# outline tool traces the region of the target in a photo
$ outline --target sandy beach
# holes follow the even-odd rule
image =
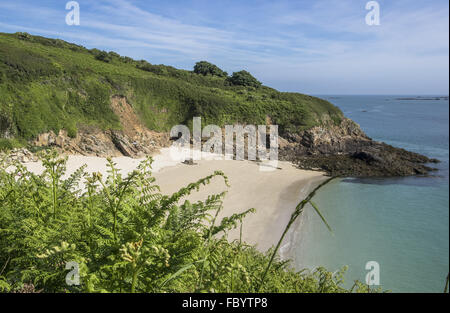
[[[169,149],[162,149],[160,153],[153,157],[153,173],[163,194],[170,194],[189,184],[218,170],[222,170],[229,179],[230,187],[226,186],[222,178],[215,178],[210,185],[204,186],[187,198],[191,201],[205,200],[210,195],[227,191],[219,218],[242,212],[251,208],[255,208],[257,212],[247,216],[243,225],[243,240],[248,243],[256,245],[259,250],[265,251],[278,241],[297,203],[306,196],[311,189],[326,178],[322,172],[301,170],[296,168],[289,162],[278,162],[278,169],[271,171],[260,171],[258,163],[250,161],[220,160],[201,160],[192,165],[183,164],[170,158]],[[100,172],[107,176],[106,158],[72,155],[68,157],[66,176],[70,174],[82,165],[87,164],[86,172]],[[124,157],[117,157],[113,159],[124,175],[135,169],[141,160]],[[43,168],[40,162],[26,163],[27,168],[36,173],[42,172]],[[229,240],[239,239],[239,229],[235,229],[229,233]],[[288,235],[281,251],[289,251],[289,237]]]
[[[256,245],[258,249],[265,251],[277,242],[295,207],[301,199],[305,197],[309,190],[324,178],[323,174],[316,172],[299,170],[295,168],[289,162],[278,162],[281,169],[270,172],[263,172],[258,170],[258,164],[250,161],[199,161],[197,165],[187,165],[183,164],[165,168],[154,174],[161,188],[162,192],[167,194],[175,192],[181,187],[210,174],[217,170],[222,170],[228,178],[231,186],[227,188],[222,179],[218,178],[189,197],[191,201],[204,200],[209,195],[228,190],[224,200],[224,208],[219,215],[219,219],[255,207],[256,212],[247,216],[243,225],[243,240],[248,243]],[[239,229],[235,229],[228,234],[231,240],[239,238]]]

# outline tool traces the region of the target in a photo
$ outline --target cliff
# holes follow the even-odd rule
[[[102,156],[112,156],[123,155],[137,157],[152,153],[169,144],[168,132],[172,126],[180,124],[191,126],[193,116],[202,116],[202,125],[213,124],[221,126],[235,123],[259,125],[269,123],[278,125],[280,136],[280,158],[296,162],[301,168],[319,168],[333,175],[372,176],[389,176],[427,174],[431,169],[423,164],[435,160],[373,141],[367,137],[357,124],[344,117],[339,108],[322,99],[298,93],[281,92],[259,84],[239,85],[220,71],[221,75],[207,74],[203,75],[193,71],[182,70],[163,65],[155,65],[143,60],[139,61],[110,52],[90,49],[60,40],[34,36],[24,33],[0,34],[0,151],[26,146],[30,149],[52,146],[69,153]]]

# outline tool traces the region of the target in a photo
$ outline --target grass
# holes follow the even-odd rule
[[[109,52],[106,61],[99,60],[100,51],[96,49],[91,50],[59,40],[30,35],[22,33],[10,34],[0,33],[0,138],[8,131],[17,138],[28,140],[45,131],[66,129],[74,136],[79,125],[95,125],[104,129],[123,127],[110,108],[110,98],[114,95],[125,95],[144,124],[152,130],[167,131],[176,124],[189,124],[193,116],[201,116],[205,124],[215,124],[221,126],[234,123],[265,124],[268,116],[274,124],[278,124],[280,133],[297,132],[323,123],[324,120],[331,120],[335,123],[339,123],[343,113],[336,107],[325,100],[297,93],[280,92],[265,86],[257,88],[230,85],[226,77],[205,76],[163,65],[154,65],[144,61],[138,61]]]

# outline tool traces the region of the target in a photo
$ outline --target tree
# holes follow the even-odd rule
[[[254,87],[256,88],[260,87],[263,84],[260,82],[248,72],[244,70],[238,72],[234,72],[232,76],[228,79],[233,85],[248,86]]]
[[[199,74],[205,75],[210,75],[222,77],[227,77],[228,73],[220,69],[220,68],[213,64],[206,61],[200,61],[195,64],[194,69],[194,73]]]

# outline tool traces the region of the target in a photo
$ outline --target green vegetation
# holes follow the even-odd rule
[[[205,61],[200,61],[195,64],[194,69],[194,73],[198,74],[207,75],[211,75],[221,77],[227,77],[229,73],[225,72],[215,65]]]
[[[243,86],[247,86],[257,88],[261,86],[262,84],[254,77],[248,72],[244,70],[238,72],[234,72],[231,77],[230,76],[228,80],[234,85]]]
[[[194,116],[201,116],[205,124],[215,124],[221,126],[234,123],[265,124],[268,116],[274,125],[279,125],[279,133],[296,132],[321,124],[325,119],[339,123],[342,117],[341,111],[325,100],[297,93],[283,93],[262,85],[246,71],[240,71],[227,78],[223,71],[209,63],[197,63],[197,72],[177,69],[163,65],[154,65],[144,60],[138,61],[109,52],[86,48],[57,39],[51,39],[22,33],[10,34],[0,33],[0,138],[15,138],[21,142],[31,139],[40,133],[52,130],[56,133],[61,129],[67,129],[73,137],[80,125],[93,125],[105,129],[119,129],[123,127],[110,107],[110,98],[114,95],[126,96],[140,118],[148,128],[158,131],[168,131],[176,124],[188,124]]]
[[[0,138],[0,151],[7,151],[11,150],[15,148],[19,148],[23,146],[24,144],[25,143],[21,141],[16,139],[10,139]]]
[[[227,176],[218,171],[185,187],[170,196],[162,196],[151,173],[151,158],[142,162],[137,169],[124,178],[110,159],[108,178],[96,173],[89,176],[82,167],[64,180],[66,160],[51,152],[43,156],[44,173],[40,175],[31,174],[21,163],[7,164],[2,161],[0,171],[0,291],[89,292],[330,292],[362,292],[373,291],[357,282],[350,291],[342,287],[343,271],[334,274],[320,268],[312,272],[305,270],[298,272],[289,266],[289,262],[280,260],[274,248],[263,254],[240,240],[230,242],[225,238],[228,231],[236,227],[245,228],[245,215],[253,213],[253,209],[218,221],[217,216],[222,207],[223,193],[210,196],[203,201],[192,203],[183,199],[212,180],[223,179],[228,184]],[[67,286],[65,279],[70,269],[65,268],[67,263],[72,261],[79,263],[81,285]],[[291,220],[297,218],[312,195],[300,203]],[[12,165],[16,168],[10,172],[5,169]],[[79,182],[84,183],[85,188],[80,188]]]
[[[112,61],[112,59],[111,54],[110,56],[107,52],[103,51],[102,51],[95,55],[95,57],[96,59],[104,62],[108,63]]]

